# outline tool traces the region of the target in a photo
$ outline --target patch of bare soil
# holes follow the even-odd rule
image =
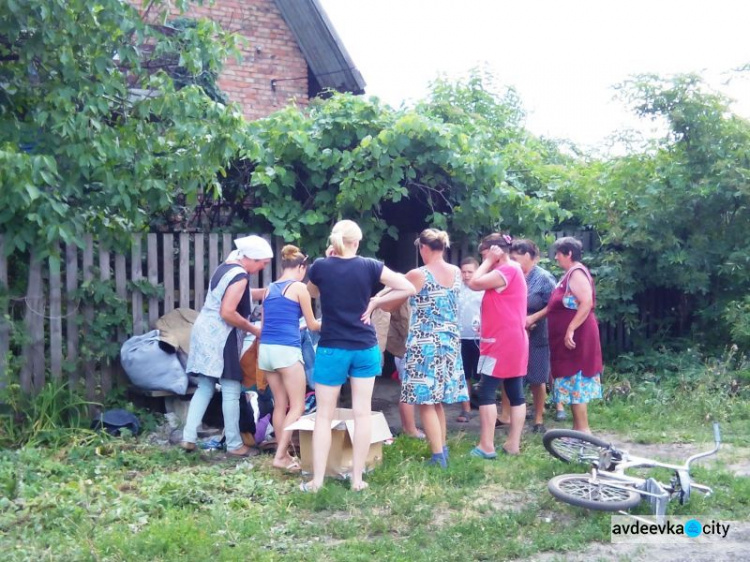
[[[636,443],[626,440],[621,435],[603,432],[595,432],[596,437],[609,441],[633,455],[650,458],[674,464],[681,464],[691,456],[714,448],[712,443],[666,443],[650,444]],[[737,476],[750,476],[750,448],[734,446],[730,444],[722,444],[720,449],[716,455],[697,460],[695,464],[714,467],[722,466]]]

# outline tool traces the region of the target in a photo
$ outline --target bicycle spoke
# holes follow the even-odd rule
[[[570,480],[560,483],[560,489],[573,496],[599,502],[614,502],[625,501],[631,497],[632,491],[626,489],[616,488],[605,484],[605,485],[589,482],[580,478],[579,480]]]

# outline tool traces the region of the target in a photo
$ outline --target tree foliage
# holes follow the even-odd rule
[[[91,232],[116,242],[123,234],[146,228],[153,213],[169,207],[178,192],[193,200],[204,188],[220,189],[217,178],[243,141],[242,118],[236,109],[212,100],[205,89],[227,55],[234,52],[234,41],[213,22],[200,21],[172,28],[167,21],[168,3],[150,2],[147,15],[154,24],[148,24],[130,4],[116,0],[40,0],[33,2],[5,1],[0,8],[0,223],[8,252],[34,247],[44,253],[55,240],[80,243],[82,233]]]
[[[237,195],[255,200],[254,214],[267,220],[273,233],[285,239],[302,241],[308,249],[322,249],[332,222],[342,217],[354,218],[360,222],[371,251],[376,250],[383,235],[397,238],[400,226],[414,232],[429,225],[448,229],[453,236],[473,238],[496,228],[538,234],[551,226],[564,214],[541,186],[558,156],[551,145],[541,154],[534,149],[543,146],[519,126],[523,115],[516,97],[502,97],[487,90],[484,79],[476,75],[463,83],[436,82],[431,98],[413,108],[392,109],[376,100],[338,93],[325,100],[315,100],[307,110],[288,108],[249,125],[252,142],[240,152],[238,161],[248,163],[248,190]]]
[[[637,295],[650,288],[671,289],[682,295],[682,300],[672,313],[673,322],[687,323],[696,318],[696,328],[718,336],[726,333],[716,329],[727,302],[743,297],[750,287],[750,247],[746,229],[750,221],[750,124],[732,113],[729,100],[708,89],[698,76],[686,75],[666,79],[655,76],[638,76],[624,86],[623,93],[636,112],[643,117],[663,120],[669,131],[651,150],[580,167],[578,177],[585,179],[573,188],[579,201],[588,201],[575,210],[580,223],[594,225],[602,238],[602,251],[598,257],[599,271],[606,280],[613,311],[628,315],[635,321]]]

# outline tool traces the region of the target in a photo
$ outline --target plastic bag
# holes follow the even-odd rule
[[[159,346],[159,330],[154,330],[142,335],[131,337],[122,346],[120,356],[122,366],[132,383],[139,388],[149,390],[163,390],[182,395],[186,393],[188,385],[188,378],[183,367],[175,354],[166,352]]]

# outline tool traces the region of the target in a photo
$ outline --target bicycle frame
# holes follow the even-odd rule
[[[607,487],[628,491],[635,491],[644,499],[648,499],[657,518],[661,520],[666,514],[666,506],[675,493],[680,493],[680,503],[687,503],[693,488],[708,496],[714,492],[710,487],[692,482],[690,474],[690,466],[695,460],[716,454],[720,447],[721,439],[718,422],[713,424],[715,445],[712,450],[692,455],[681,465],[663,462],[630,454],[613,446],[601,453],[598,459],[592,459],[589,482],[596,485],[600,484]],[[630,469],[648,469],[651,468],[664,468],[675,472],[669,486],[654,479],[627,475],[625,472]],[[631,515],[626,511],[618,511],[625,515]]]

